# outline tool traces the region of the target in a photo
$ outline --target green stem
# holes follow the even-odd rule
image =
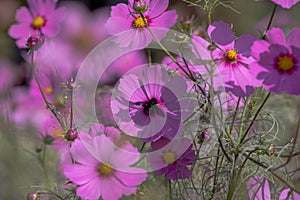
[[[150,48],[147,49],[148,57],[149,65],[153,64],[152,63],[151,50]]]
[[[272,12],[271,16],[269,20],[268,25],[266,29],[266,31],[270,29],[271,27],[272,22],[275,15],[276,10],[278,5],[276,4],[275,4],[273,9]]]
[[[44,93],[39,81],[35,70],[34,59],[34,51],[32,51],[31,63],[33,70],[33,74],[38,87],[44,101],[47,107],[47,109],[49,109],[57,120],[61,126],[66,132],[67,130],[67,129],[61,118],[60,118],[53,107],[48,101]]]
[[[266,30],[265,30],[263,35],[262,38],[263,39],[265,39],[266,33],[271,27],[272,22],[275,15],[276,10],[278,5],[276,4],[275,4],[273,9],[272,12],[272,13],[269,20]]]
[[[239,96],[238,101],[239,102],[237,102],[234,114],[231,124],[229,133],[232,134],[232,132],[234,124],[238,110],[241,98]]]
[[[172,191],[172,185],[171,180],[168,180],[167,183],[168,188],[168,192],[169,200],[173,200]]]
[[[248,134],[252,126],[256,120],[256,119],[258,116],[263,107],[269,98],[271,94],[271,92],[269,92],[265,98],[263,102],[255,114],[248,127],[244,133],[239,143],[241,145]]]
[[[151,35],[154,40],[171,59],[189,78],[194,82],[198,81],[184,69],[175,58],[165,47],[157,38],[151,30],[152,29],[148,28],[147,29]],[[206,96],[206,94],[204,90],[197,84],[198,87],[203,95]],[[143,15],[141,15],[143,18],[144,19]]]

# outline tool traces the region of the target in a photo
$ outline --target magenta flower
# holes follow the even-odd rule
[[[272,2],[273,2],[283,7],[283,8],[287,8],[288,9],[292,7],[294,5],[300,1],[300,0],[272,0]]]
[[[254,59],[250,56],[250,48],[254,41],[255,37],[251,35],[245,34],[240,36],[235,40],[234,34],[229,24],[225,23],[222,21],[218,21],[211,24],[208,29],[208,34],[212,41],[219,47],[212,51],[212,59],[214,59],[217,65],[217,72],[220,76],[224,83],[226,91],[230,91],[236,95],[241,97],[246,96],[254,92],[255,87],[259,86],[254,77],[248,66]],[[232,88],[238,87],[243,92],[237,92]]]
[[[130,166],[138,161],[139,154],[136,148],[133,154],[118,148],[104,135],[93,137],[92,141],[86,141],[82,138],[73,142],[70,150],[74,160],[76,161],[76,164],[65,164],[64,169],[64,174],[74,183],[78,185],[76,192],[82,199],[91,200],[97,200],[101,197],[105,200],[116,200],[122,197],[122,195],[130,195],[135,193],[138,185],[145,181],[147,176],[146,171],[140,168],[130,167]]]
[[[27,0],[29,8],[23,6],[17,10],[16,17],[17,24],[11,26],[9,30],[9,34],[12,38],[17,39],[16,45],[21,48],[26,48],[26,42],[28,38],[32,35],[36,36],[41,35],[48,37],[54,37],[59,33],[60,29],[60,22],[62,21],[64,10],[65,9],[61,8],[55,9],[57,0]]]
[[[300,28],[294,28],[289,35],[286,41],[284,33],[280,28],[273,28],[267,32],[266,36],[266,40],[260,40],[253,43],[252,50],[252,55],[256,62],[254,62],[249,66],[251,71],[255,74],[256,78],[261,81],[265,89],[272,92],[277,93],[286,93],[294,95],[300,94],[300,88],[298,87],[300,83],[300,64],[299,60],[300,56],[300,44],[299,40],[300,34]]]
[[[271,196],[269,184],[267,179],[264,178],[259,176],[255,176],[255,177],[250,178],[248,182],[247,183],[247,187],[248,193],[250,200],[271,200]],[[291,190],[290,189],[286,189],[282,191],[280,195],[279,200],[300,200],[300,196],[299,194],[295,192],[291,192]]]
[[[152,31],[159,41],[166,35],[168,29],[175,24],[178,17],[175,10],[167,11],[165,12],[169,4],[169,0],[145,0],[145,5],[146,5],[141,14],[135,14],[134,5],[134,0],[129,0],[129,5],[124,4],[122,3],[112,7],[111,16],[106,23],[106,27],[109,33],[113,34],[117,34],[122,32],[127,31],[126,34],[120,35],[117,41],[122,47],[126,47],[130,46],[137,48],[143,48],[150,44],[153,40],[151,35],[147,28],[153,28]]]
[[[171,180],[181,179],[185,179],[191,177],[191,172],[187,166],[196,163],[196,156],[195,152],[192,148],[191,140],[187,139],[187,138],[176,140],[171,141],[163,137],[155,142],[151,143],[151,149],[152,153],[147,154],[147,160],[150,164],[152,168],[157,175],[161,175],[165,174],[166,177]]]
[[[171,78],[164,69],[159,66],[148,66],[144,68],[139,68],[131,74],[125,75],[120,81],[118,88],[119,96],[115,96],[112,101],[112,111],[115,117],[115,119],[121,130],[123,130],[127,135],[140,137],[143,141],[148,142],[156,140],[162,136],[172,140],[177,134],[182,134],[183,122],[190,114],[193,107],[193,102],[189,99],[184,99],[183,96],[185,95],[187,88],[186,82],[182,76],[176,76]]]

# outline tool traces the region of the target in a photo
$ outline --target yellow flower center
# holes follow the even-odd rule
[[[164,151],[162,158],[163,156],[163,161],[168,164],[171,164],[175,162],[176,161],[176,157],[175,153],[174,153],[170,151],[166,151],[165,153]]]
[[[52,94],[53,90],[54,89],[50,86],[49,86],[45,88],[44,91],[45,93],[49,95],[50,94]]]
[[[39,29],[44,26],[45,22],[45,19],[43,17],[39,16],[38,16],[34,18],[32,23],[32,27],[36,29]]]
[[[101,164],[98,169],[98,170],[100,174],[100,175],[104,176],[108,176],[112,174],[113,173],[113,169],[111,165],[107,164],[103,163],[105,164]]]
[[[226,60],[230,62],[232,62],[236,61],[237,57],[237,52],[234,50],[230,50],[226,52]]]
[[[143,28],[147,26],[148,24],[147,19],[140,16],[141,17],[136,18],[134,21],[134,26],[137,28]]]
[[[285,71],[283,72],[289,71],[294,67],[294,63],[292,58],[289,56],[282,56],[284,57],[280,57],[277,63],[278,68],[283,71]]]

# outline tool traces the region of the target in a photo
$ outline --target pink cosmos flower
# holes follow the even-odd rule
[[[254,62],[249,66],[257,79],[261,81],[265,89],[275,93],[286,93],[294,95],[300,94],[300,90],[299,86],[300,82],[300,64],[299,60],[300,56],[300,44],[299,40],[300,36],[300,28],[294,28],[290,33],[287,40],[285,39],[285,35],[283,31],[279,28],[273,28],[266,33],[266,41],[264,40],[255,41],[251,49],[252,51],[252,55],[256,62]]]
[[[248,193],[250,200],[271,200],[271,196],[270,189],[268,181],[264,178],[259,176],[255,176],[255,177],[250,178],[248,182],[247,183],[247,187]],[[279,199],[280,200],[300,200],[300,195],[295,192],[291,192],[291,190],[289,189],[284,189],[281,193]]]
[[[161,175],[165,174],[167,178],[172,180],[189,178],[191,176],[191,172],[187,166],[192,164],[196,162],[196,156],[195,152],[192,148],[191,140],[186,138],[171,141],[163,137],[158,140],[152,143],[151,144],[151,150],[153,153],[147,155],[147,160],[150,164],[157,175]]]
[[[111,100],[112,92],[109,90],[104,88],[100,88],[97,92],[95,96],[95,105],[97,117],[98,121],[104,125],[108,126],[111,125],[111,126],[116,124],[115,123],[110,105],[111,105]]]
[[[56,9],[56,4],[58,0],[27,0],[29,8],[23,6],[17,10],[16,17],[17,24],[11,26],[9,30],[9,34],[12,38],[17,39],[16,45],[21,48],[26,48],[26,41],[30,35],[42,35],[46,37],[54,37],[59,33],[60,29],[60,22],[62,21],[64,10],[63,8]]]
[[[108,37],[109,35],[107,31],[102,24],[105,24],[109,16],[109,8],[107,7],[98,9],[91,12],[85,5],[80,2],[76,1],[65,1],[61,2],[63,6],[67,11],[61,26],[62,27],[59,36],[62,40],[70,44],[72,47],[73,52],[76,52],[76,54],[81,54],[85,57],[92,49],[102,41]]]
[[[103,84],[114,85],[121,76],[130,70],[136,67],[145,63],[147,63],[147,60],[145,54],[141,51],[133,51],[124,55],[123,55],[114,61],[105,71],[102,76],[100,80],[100,84],[102,85]]]
[[[169,28],[175,24],[178,17],[175,10],[167,11],[165,12],[169,4],[169,0],[143,0],[145,5],[142,11],[136,12],[134,9],[134,4],[135,0],[129,0],[129,5],[127,5],[122,3],[112,7],[111,16],[106,23],[106,27],[110,34],[117,34],[122,32],[127,31],[126,34],[120,35],[117,41],[122,47],[126,47],[131,46],[135,48],[143,48],[149,45],[153,40],[151,35],[147,28],[150,28],[159,41],[166,35]]]
[[[114,96],[112,103],[112,111],[115,117],[115,119],[120,128],[128,135],[140,137],[143,141],[148,142],[156,140],[162,136],[171,139],[182,132],[183,121],[190,115],[193,108],[193,102],[189,99],[183,98],[187,90],[187,86],[186,82],[182,76],[178,76],[170,77],[164,69],[159,66],[147,66],[143,68],[136,68],[135,71],[130,74],[126,74],[120,81],[118,87],[119,96]]]
[[[235,40],[234,34],[229,24],[225,23],[222,21],[218,21],[211,24],[208,28],[208,35],[212,40],[218,47],[212,51],[212,59],[214,59],[217,65],[217,72],[225,83],[225,87],[226,91],[233,91],[234,94],[241,97],[246,96],[254,92],[255,87],[259,86],[259,84],[255,79],[252,73],[247,66],[254,60],[250,55],[250,48],[256,39],[253,35],[245,34],[240,36]],[[237,92],[232,88],[238,87],[243,92]]]
[[[37,95],[30,94],[27,89],[23,88],[19,87],[21,88],[14,88],[12,96],[13,101],[13,105],[14,105],[11,111],[11,120],[17,125],[23,127],[32,127],[37,128],[39,129],[43,127],[43,123],[50,119],[51,117],[51,113],[50,111],[46,109],[46,106],[41,97]]]
[[[2,94],[10,90],[13,85],[17,82],[17,77],[16,72],[18,72],[15,68],[15,67],[9,60],[0,58],[0,94]]]
[[[300,0],[273,0],[271,1],[283,7],[284,8],[290,9],[291,7],[300,1]]]
[[[73,157],[77,164],[66,164],[64,167],[64,174],[73,182],[79,186],[76,190],[77,195],[86,200],[97,200],[101,197],[105,200],[116,200],[122,197],[122,195],[130,195],[135,193],[138,185],[145,181],[147,176],[146,171],[140,168],[130,167],[130,166],[138,161],[139,154],[136,148],[135,153],[130,154],[122,149],[118,148],[104,135],[96,136],[90,141],[86,141],[82,138],[73,142],[70,150]]]

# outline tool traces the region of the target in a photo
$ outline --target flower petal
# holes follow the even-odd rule
[[[227,45],[233,42],[234,40],[234,34],[229,24],[222,21],[215,21],[217,22],[213,22],[208,28],[208,33],[211,39],[216,43],[223,46]]]

